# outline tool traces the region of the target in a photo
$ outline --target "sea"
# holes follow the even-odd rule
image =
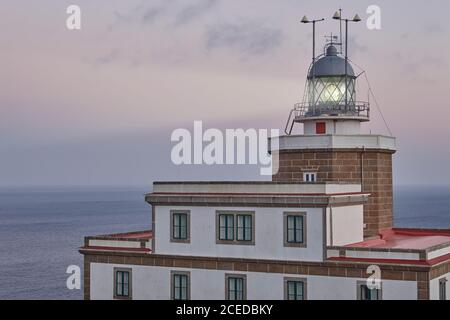
[[[134,187],[28,187],[0,188],[0,299],[83,299],[82,289],[67,289],[66,282],[69,276],[66,272],[69,266],[83,266],[82,256],[77,249],[83,245],[83,236],[149,229],[151,224],[151,213],[150,206],[144,202],[144,195],[150,187],[136,186]],[[450,186],[395,186],[394,191],[394,225],[399,227],[450,228]]]

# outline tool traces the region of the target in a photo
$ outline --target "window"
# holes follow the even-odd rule
[[[284,246],[291,247],[306,247],[306,212],[284,212]]]
[[[255,237],[254,220],[254,212],[236,211],[216,211],[216,231],[217,229],[216,243],[221,244],[254,244]]]
[[[303,243],[303,216],[299,216],[289,215],[287,217],[287,242],[292,243]]]
[[[177,213],[176,212],[173,216],[173,238],[176,239],[187,239],[187,214]]]
[[[252,239],[252,216],[250,215],[237,215],[237,240],[240,241],[251,241]]]
[[[446,300],[446,284],[447,280],[446,278],[442,278],[440,279],[439,280],[439,300]]]
[[[316,134],[325,134],[326,132],[326,126],[325,122],[316,122]]]
[[[189,300],[190,298],[190,282],[189,284],[190,273],[188,272],[172,272],[171,277],[171,296],[173,300]]]
[[[115,268],[114,271],[114,298],[117,299],[131,299],[131,269],[127,269]]]
[[[304,175],[304,181],[307,182],[316,182],[316,173],[314,172],[305,172]]]
[[[284,280],[285,286],[285,300],[306,300],[306,279],[300,278],[285,278],[285,282]]]
[[[171,213],[171,242],[190,243],[190,216],[189,211],[177,211],[173,210]]]
[[[234,215],[232,214],[220,214],[219,217],[219,239],[222,240],[234,240]]]
[[[381,288],[374,288],[370,289],[367,285],[365,281],[361,281],[363,282],[358,282],[357,289],[358,289],[357,296],[358,300],[381,300]]]
[[[229,300],[245,300],[246,298],[246,276],[244,275],[228,274],[225,277],[226,285],[225,283],[226,291],[226,299]]]

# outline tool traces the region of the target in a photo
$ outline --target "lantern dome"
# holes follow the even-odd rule
[[[308,79],[312,79],[314,71],[314,77],[345,76],[345,66],[347,63],[347,77],[355,77],[353,69],[350,63],[346,62],[344,58],[338,55],[338,51],[334,45],[329,45],[326,49],[326,53],[320,58],[310,67],[308,75]]]

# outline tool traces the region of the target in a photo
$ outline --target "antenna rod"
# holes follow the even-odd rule
[[[342,54],[342,20],[340,19],[339,23],[340,21],[340,54]],[[340,16],[342,16],[342,10],[343,9],[339,8]]]
[[[344,109],[346,114],[347,112],[347,107],[348,99],[347,95],[348,87],[347,75],[348,55],[348,19],[345,19],[345,109]]]
[[[316,61],[315,54],[315,27],[316,22],[321,21],[325,20],[324,19],[320,19],[318,20],[314,20],[312,21],[313,27],[313,46],[312,51],[313,49],[312,58],[312,107],[314,113],[315,111],[315,106],[316,102],[315,97],[315,59]]]
[[[305,23],[312,23],[313,25],[313,35],[312,62],[312,94],[312,104],[315,109],[315,82],[314,84],[315,78],[315,26],[316,22],[319,22],[324,20],[324,18],[310,21],[305,15],[300,22]]]
[[[312,109],[313,107],[313,111],[315,114],[315,25],[316,21],[314,19],[313,24],[313,45],[312,64],[312,82],[313,86],[312,99],[313,104]]]
[[[344,110],[347,114],[348,104],[348,72],[347,68],[348,62],[348,23],[349,21],[353,22],[357,22],[361,21],[361,18],[356,14],[351,20],[349,19],[344,19],[342,17],[342,10],[340,9],[333,14],[333,19],[335,19],[340,20],[340,24],[341,24],[343,19],[345,23],[345,103]],[[352,98],[353,96],[353,92],[351,97]],[[342,44],[341,47],[342,49]]]

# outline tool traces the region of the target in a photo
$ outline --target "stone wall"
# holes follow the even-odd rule
[[[305,149],[299,150],[281,151],[279,155],[279,172],[273,176],[272,181],[303,181],[303,173],[307,171],[317,172],[317,182],[335,182],[358,183],[362,184],[362,191],[370,193],[369,201],[364,207],[364,222],[366,226],[363,236],[368,237],[377,235],[380,230],[392,227],[393,208],[392,171],[392,157],[393,151],[388,150],[372,149],[365,150],[361,149]]]

